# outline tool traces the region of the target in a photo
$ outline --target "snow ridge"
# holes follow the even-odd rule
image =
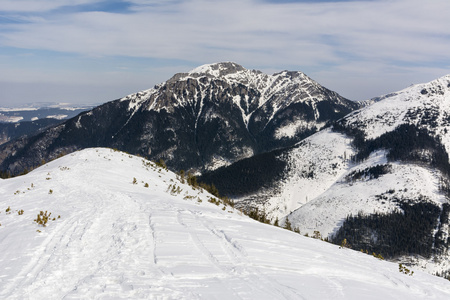
[[[6,299],[46,298],[63,299],[97,298],[146,299],[209,299],[219,297],[225,299],[355,299],[422,299],[449,299],[450,287],[445,280],[417,271],[411,276],[400,273],[397,264],[381,261],[370,256],[299,235],[283,229],[253,221],[230,207],[210,203],[211,195],[182,183],[176,175],[138,157],[108,149],[97,148],[79,151],[49,163],[23,176],[0,181],[1,207],[10,208],[1,212],[0,247],[2,266],[0,270],[0,298]],[[44,227],[32,221],[42,209],[57,217]]]
[[[403,123],[412,124],[435,133],[435,135],[440,137],[446,146],[448,152],[450,152],[450,138],[446,133],[450,128],[450,75],[447,75],[428,83],[417,84],[395,93],[380,97],[375,103],[358,111],[352,113],[344,119],[347,125],[364,130],[368,138],[374,138],[378,137],[384,133],[391,131]]]

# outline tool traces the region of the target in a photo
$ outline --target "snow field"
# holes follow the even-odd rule
[[[339,133],[332,132],[329,128],[321,131],[307,138],[285,155],[287,156],[288,166],[289,170],[284,181],[280,182],[276,192],[271,192],[261,191],[268,199],[261,211],[264,210],[274,220],[277,216],[279,220],[325,192],[330,187],[347,172],[350,166],[350,156],[354,154],[354,150],[351,146],[351,139]]]
[[[380,213],[388,213],[397,209],[397,205],[389,200],[394,196],[414,200],[420,195],[428,197],[434,204],[441,205],[446,201],[445,196],[438,191],[439,173],[426,168],[411,164],[393,163],[391,172],[383,175],[376,179],[363,178],[354,182],[347,182],[344,177],[354,171],[363,170],[368,167],[386,164],[387,160],[385,151],[376,151],[363,163],[352,166],[323,193],[304,205],[289,216],[290,221],[299,227],[302,232],[310,234],[317,229],[325,237],[334,234],[339,228],[346,217],[350,214],[356,215],[360,212],[365,214]],[[376,200],[377,195],[390,195],[389,191],[394,191],[388,200]]]
[[[0,181],[0,224],[0,299],[36,299],[44,297],[54,299],[362,299],[450,299],[450,284],[443,279],[419,272],[410,277],[398,272],[398,265],[312,239],[275,227],[255,222],[229,207],[218,206],[208,202],[209,195],[179,182],[174,174],[133,156],[107,149],[87,149],[61,158],[37,169],[27,175]],[[62,217],[42,227],[32,221],[42,209]],[[8,214],[4,211],[9,206],[12,212]],[[20,216],[17,211],[22,209],[24,213]]]
[[[400,125],[406,123],[414,124],[420,127],[424,127],[428,129],[441,137],[444,145],[446,146],[447,152],[450,152],[450,138],[446,133],[450,128],[448,123],[448,119],[450,112],[450,75],[447,75],[428,83],[418,84],[407,88],[392,95],[387,95],[384,99],[350,114],[346,119],[347,123],[356,125],[359,129],[363,129],[369,139],[373,139],[378,137],[385,133],[393,130]],[[436,119],[436,124],[434,125],[429,122],[430,116],[426,114],[437,114]],[[409,116],[408,113],[417,113],[417,116]],[[422,119],[426,122],[421,123]]]

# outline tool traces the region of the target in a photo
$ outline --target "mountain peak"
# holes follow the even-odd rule
[[[207,64],[197,67],[189,72],[187,73],[190,74],[207,74],[216,77],[227,75],[246,70],[245,68],[238,64],[233,62],[218,62],[220,63]]]

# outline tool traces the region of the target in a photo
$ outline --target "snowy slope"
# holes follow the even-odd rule
[[[380,213],[389,213],[399,208],[398,204],[390,201],[394,196],[412,199],[416,199],[419,195],[426,196],[431,202],[440,206],[448,201],[445,196],[438,191],[439,181],[439,172],[412,164],[396,163],[392,161],[390,172],[378,178],[364,178],[354,181],[348,181],[346,177],[354,171],[363,170],[371,166],[387,164],[384,150],[373,153],[364,163],[351,165],[340,177],[334,177],[328,176],[328,180],[336,179],[333,183],[328,186],[322,185],[323,192],[296,211],[289,217],[291,221],[300,226],[304,233],[311,233],[315,230],[320,231],[324,236],[328,236],[336,232],[347,215],[356,215],[360,212],[365,214]],[[379,199],[379,195],[390,196],[385,199]]]
[[[294,226],[299,228],[302,234],[311,234],[318,229],[324,237],[331,237],[342,224],[343,220],[350,214],[356,215],[359,211],[366,214],[379,213],[390,213],[399,207],[396,203],[380,200],[376,197],[385,193],[390,190],[396,190],[391,196],[415,199],[420,195],[425,196],[432,202],[440,206],[448,201],[442,193],[438,190],[440,173],[425,166],[394,162],[390,163],[392,167],[389,173],[375,179],[363,178],[354,182],[348,181],[346,177],[355,172],[378,165],[388,164],[385,151],[378,151],[372,154],[368,159],[361,163],[351,162],[350,157],[356,153],[351,144],[352,139],[344,134],[334,132],[330,129],[325,129],[304,140],[295,147],[283,153],[279,159],[288,163],[283,180],[277,183],[276,190],[260,190],[257,194],[236,199],[239,207],[255,204],[252,199],[259,198],[265,198],[264,202],[259,204],[259,210],[264,212],[273,220],[277,218],[281,219],[287,215]]]
[[[375,138],[386,132],[392,131],[398,126],[405,123],[413,124],[421,128],[426,128],[441,138],[448,152],[450,153],[450,135],[446,133],[450,130],[450,74],[427,83],[416,84],[398,92],[383,96],[370,106],[354,112],[345,118],[345,123],[352,127],[356,127],[364,131],[368,138]]]
[[[332,132],[330,129],[326,129],[301,142],[294,148],[283,155],[280,159],[287,161],[288,165],[284,180],[279,183],[278,192],[272,194],[264,207],[265,211],[273,218],[281,218],[292,212],[320,195],[333,185],[350,167],[349,157],[355,153],[351,145],[351,139],[339,133]]]
[[[399,272],[397,264],[381,261],[370,256],[299,235],[279,228],[255,222],[229,207],[224,208],[208,202],[208,194],[179,182],[174,174],[149,164],[140,158],[107,149],[86,149],[49,163],[24,176],[0,181],[1,204],[3,208],[0,214],[0,299],[7,299],[113,299],[282,299],[450,299],[450,285],[448,281],[417,271],[411,277]],[[43,227],[33,222],[40,210],[51,212],[57,218]]]

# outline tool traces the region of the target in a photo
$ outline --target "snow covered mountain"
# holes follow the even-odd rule
[[[167,81],[152,88],[105,104],[82,114],[46,131],[38,136],[12,142],[0,148],[1,169],[17,173],[40,164],[41,160],[49,160],[61,154],[88,147],[99,146],[116,148],[156,160],[163,159],[172,170],[188,169],[201,170],[210,170],[256,154],[292,145],[323,127],[327,124],[344,116],[361,105],[343,98],[337,94],[321,86],[301,72],[289,72],[285,71],[272,75],[253,70],[248,70],[234,63],[218,63],[199,67],[188,73],[177,74]]]
[[[52,298],[56,299],[300,299],[450,299],[450,285],[448,281],[416,270],[411,275],[397,264],[379,260],[374,257],[303,236],[286,230],[254,221],[229,206],[217,205],[212,195],[181,182],[179,176],[139,157],[108,149],[86,149],[63,157],[42,166],[26,175],[0,181],[1,200],[0,225],[0,299]]]
[[[426,269],[431,273],[450,273],[450,266],[448,254],[450,226],[449,159],[450,139],[447,133],[450,128],[450,75],[428,83],[416,85],[374,101],[372,105],[353,112],[328,128],[309,137],[292,147],[247,159],[203,176],[201,180],[215,183],[221,192],[237,199],[237,207],[265,214],[274,221],[277,217],[281,220],[287,216],[293,227],[299,227],[301,234],[318,235],[338,243],[345,238],[358,250],[362,249],[381,253],[387,257],[413,263]]]
[[[28,122],[45,119],[51,119],[62,120],[74,117],[75,116],[84,111],[92,109],[95,105],[73,105],[69,103],[37,102],[39,103],[30,103],[14,107],[0,107],[0,123],[11,123]]]

